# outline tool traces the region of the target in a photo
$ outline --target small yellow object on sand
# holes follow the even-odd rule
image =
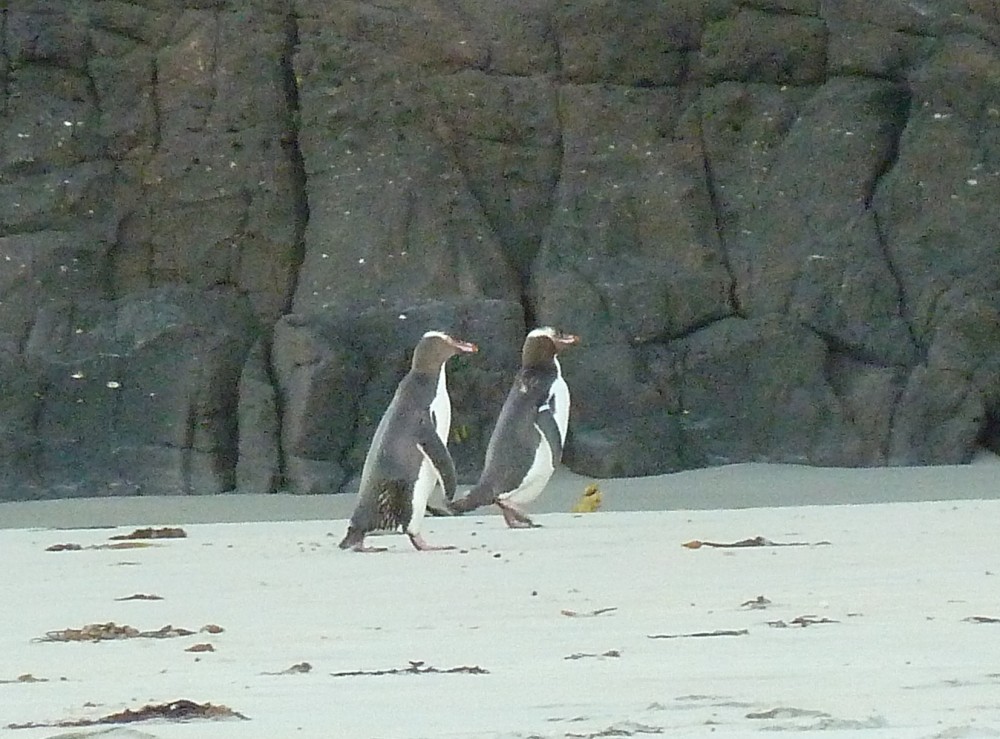
[[[597,511],[601,505],[603,496],[599,487],[595,484],[591,483],[586,487],[582,496],[573,506],[572,512],[577,513],[587,513]]]

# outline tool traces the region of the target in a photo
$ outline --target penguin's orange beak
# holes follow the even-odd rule
[[[477,345],[473,343],[451,338],[450,344],[458,351],[464,353],[476,353],[478,349]]]
[[[560,345],[574,345],[580,343],[580,337],[576,335],[568,334],[561,334],[554,340]]]

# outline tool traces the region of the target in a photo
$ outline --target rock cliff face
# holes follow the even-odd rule
[[[475,475],[527,328],[548,323],[582,335],[585,344],[564,356],[575,403],[567,462],[591,475],[636,475],[748,460],[864,465],[964,462],[982,445],[1000,449],[1000,12],[994,0],[745,0],[521,0],[491,4],[473,0],[206,0],[54,3],[13,0],[0,11],[0,498],[276,490],[324,492],[348,488],[418,335],[436,327],[480,343],[482,352],[450,364],[455,417],[452,448],[463,477]]]

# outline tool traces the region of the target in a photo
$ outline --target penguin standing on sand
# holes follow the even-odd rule
[[[437,330],[423,334],[414,351],[410,370],[400,383],[390,404],[379,423],[364,463],[356,507],[340,548],[358,551],[385,551],[364,545],[364,538],[370,531],[403,529],[417,550],[453,549],[429,545],[420,534],[420,526],[426,510],[427,501],[436,484],[441,483],[447,501],[453,499],[456,487],[455,466],[446,445],[451,419],[451,406],[446,384],[445,363],[454,354],[477,352],[477,345],[457,340]]]
[[[579,341],[577,336],[562,333],[550,327],[533,329],[526,337],[522,350],[522,364],[503,406],[488,444],[484,468],[478,482],[465,497],[448,503],[451,512],[460,513],[494,503],[499,507],[508,526],[513,529],[536,526],[520,507],[531,502],[541,493],[561,459],[568,427],[570,404],[569,388],[563,378],[557,355],[562,349]]]

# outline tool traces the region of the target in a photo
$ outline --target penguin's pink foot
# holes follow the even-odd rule
[[[449,545],[438,546],[429,544],[422,536],[422,535],[418,533],[416,534],[408,534],[410,540],[415,549],[419,551],[443,551],[456,549],[456,547]]]
[[[540,528],[541,526],[535,523],[525,514],[510,504],[497,501],[498,508],[499,507],[507,525],[511,528]]]

